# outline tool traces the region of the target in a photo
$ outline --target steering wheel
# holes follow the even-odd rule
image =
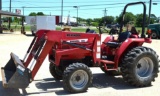
[[[102,34],[102,29],[101,31],[102,26],[97,26],[95,27],[99,30],[99,34]]]
[[[99,30],[99,34],[105,33],[102,31],[102,29],[106,31],[107,32],[109,31],[104,28],[106,27],[101,26],[97,26],[95,27]]]

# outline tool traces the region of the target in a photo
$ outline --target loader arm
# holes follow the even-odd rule
[[[60,49],[56,50],[55,64],[58,66],[62,55],[73,54],[77,53],[78,52],[85,54],[85,53],[87,54],[88,53],[93,54],[94,61],[95,63],[99,61],[97,60],[100,60],[100,36],[99,34],[94,34],[78,33],[68,32],[56,31],[44,30],[40,30],[36,33],[36,37],[35,41],[33,41],[27,52],[29,51],[30,52],[27,59],[26,58],[26,62],[24,61],[23,61],[25,66],[33,71],[31,71],[32,77],[33,80],[35,76],[43,62],[47,55],[55,44],[63,45],[64,44],[68,44],[69,46],[73,46],[76,48],[68,49]],[[88,41],[88,42],[92,42],[93,45],[91,49],[81,45],[68,42],[66,41],[73,40],[82,39],[86,39],[87,37]],[[98,48],[99,50],[97,53]],[[98,47],[97,45],[98,43]],[[36,43],[33,43],[34,42]]]

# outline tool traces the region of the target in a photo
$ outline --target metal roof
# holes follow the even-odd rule
[[[19,17],[23,17],[25,15],[21,15],[14,13],[6,11],[4,11],[0,10],[0,14],[3,18],[3,16],[6,17],[10,17],[14,16]]]

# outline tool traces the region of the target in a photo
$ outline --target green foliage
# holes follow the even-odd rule
[[[31,16],[43,16],[45,14],[43,12],[39,12],[35,13],[36,12],[32,12],[28,15]]]
[[[108,24],[112,24],[114,21],[114,17],[112,16],[105,16],[107,17],[103,17],[102,20],[104,23],[105,21],[105,25]]]
[[[2,22],[8,22],[8,18],[6,17],[1,19],[4,21]]]
[[[19,19],[16,17],[14,17],[14,22],[19,22]]]
[[[103,22],[102,18],[95,18],[94,17],[93,22],[97,22],[96,26],[97,25],[98,26],[103,23]]]
[[[96,18],[92,19],[90,18],[86,19],[79,17],[78,18],[79,23],[82,23],[87,25],[88,26],[92,26],[90,25],[95,26],[102,25],[100,26],[104,25],[104,20],[106,21],[105,24],[113,24],[118,23],[120,24],[122,20],[122,12],[120,15],[115,17],[111,16],[107,16],[104,18],[105,17],[100,18]],[[135,15],[134,14],[130,12],[126,12],[124,20],[124,25],[128,23],[132,23],[136,26],[139,27],[143,26],[142,25],[143,14],[139,14]],[[150,23],[152,24],[157,22],[160,20],[153,14],[151,14],[151,16]],[[31,16],[41,16],[46,15],[42,12],[37,12],[39,13],[32,12],[28,15]],[[20,19],[14,18],[14,22],[19,22],[22,20]],[[3,18],[4,23],[5,21],[8,22],[8,18]],[[148,19],[144,20],[146,21],[146,26],[147,24]],[[75,18],[77,18],[76,16]]]
[[[138,27],[142,27],[143,19],[143,14],[137,14],[136,17],[136,26]],[[146,26],[148,22],[148,16],[146,14],[146,18],[145,22],[146,20]]]
[[[78,17],[79,22],[85,22],[86,20],[82,18]],[[76,18],[76,17],[75,16],[75,18]]]
[[[14,17],[14,22],[18,24],[22,21],[22,18],[20,18]]]
[[[92,22],[92,26],[98,26],[99,23],[97,22]]]
[[[154,15],[156,14],[151,14],[150,17],[151,18],[157,19],[158,18]]]
[[[128,24],[127,23],[131,21],[135,21],[136,19],[136,18],[133,13],[130,12],[126,12],[125,16],[124,17],[124,25]],[[120,17],[116,17],[116,21],[120,24],[122,20],[122,13],[118,16]]]
[[[43,12],[39,12],[38,11],[37,16],[43,16],[45,14]]]
[[[150,24],[152,24],[156,23],[156,19],[154,18],[150,18]]]
[[[86,21],[87,25],[90,26],[92,21],[91,17],[90,19],[89,17]]]
[[[31,16],[35,16],[38,15],[34,12],[32,12],[28,15]]]

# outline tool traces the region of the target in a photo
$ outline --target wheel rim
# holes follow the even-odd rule
[[[156,38],[157,34],[156,33],[152,33],[152,38]]]
[[[83,89],[85,86],[86,85],[87,85],[89,78],[87,72],[86,72],[83,70],[79,70],[75,72],[74,72],[71,77],[70,84],[72,87],[73,88],[77,90]]]
[[[150,58],[146,57],[142,58],[138,61],[136,68],[137,75],[140,77],[147,77],[151,75],[153,71],[153,66],[154,68],[153,62]]]

